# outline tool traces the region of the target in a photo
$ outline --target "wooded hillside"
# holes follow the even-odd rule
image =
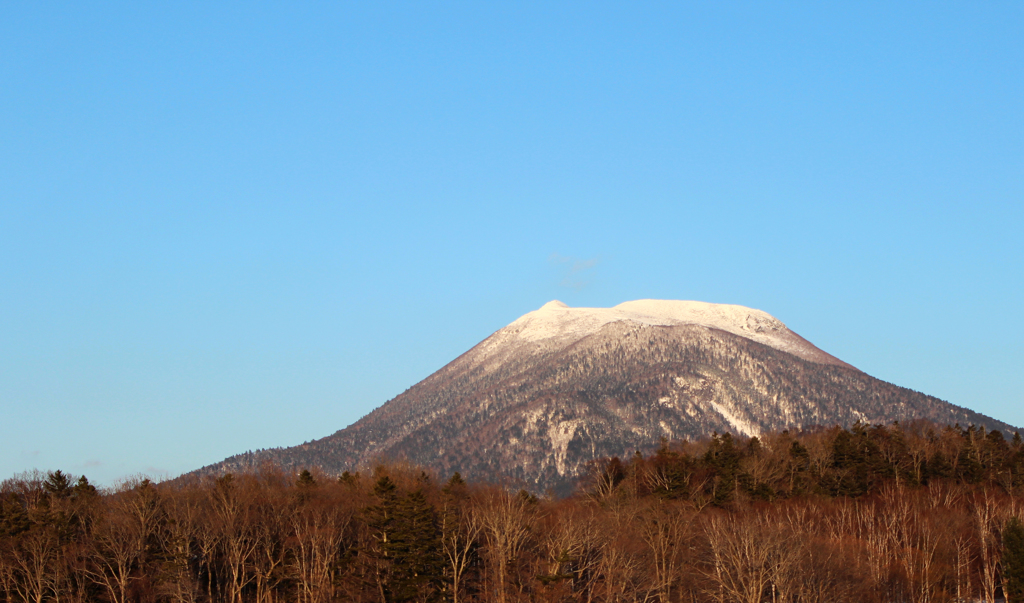
[[[921,424],[771,434],[747,439],[724,434],[699,442],[665,443],[653,456],[596,460],[574,496],[557,499],[495,485],[466,483],[457,474],[440,479],[412,466],[383,466],[366,475],[285,474],[269,466],[254,473],[157,484],[134,479],[107,493],[59,471],[18,475],[0,485],[0,590],[4,602],[83,601],[259,602],[538,601],[640,602],[992,601],[1006,592],[1020,602],[1024,585],[1024,504],[1024,447],[1019,436],[1008,442],[999,431]]]
[[[657,327],[621,322],[608,324],[584,339],[525,346],[502,337],[500,332],[351,425],[331,435],[297,446],[244,453],[198,470],[198,476],[250,472],[268,461],[292,471],[317,468],[329,474],[370,469],[385,459],[404,459],[447,477],[456,471],[474,481],[519,480],[527,488],[568,495],[593,458],[654,453],[660,438],[699,440],[717,433],[772,433],[818,425],[888,424],[923,419],[939,424],[983,425],[1010,438],[1017,428],[974,411],[879,380],[847,366],[813,362],[728,332],[691,325]]]

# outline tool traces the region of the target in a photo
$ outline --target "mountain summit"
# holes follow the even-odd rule
[[[662,439],[693,439],[726,432],[749,436],[769,431],[820,426],[887,423],[926,419],[942,424],[976,424],[1011,434],[1011,426],[932,397],[875,379],[812,345],[766,312],[743,307],[690,301],[636,300],[608,308],[571,308],[555,300],[502,328],[458,358],[350,426],[324,438],[300,446],[242,454],[197,471],[204,474],[248,470],[268,460],[289,468],[318,467],[329,473],[364,468],[378,461],[403,459],[432,468],[445,477],[456,470],[475,479],[513,479],[530,488],[566,492],[589,460],[653,450]]]
[[[507,345],[511,336],[530,341],[578,339],[595,334],[608,323],[621,322],[652,326],[669,326],[696,325],[723,331],[749,339],[813,362],[853,367],[825,353],[786,327],[781,321],[762,311],[741,306],[691,301],[657,300],[639,300],[626,302],[610,308],[572,308],[559,301],[554,300],[520,318],[480,344],[485,347]],[[507,337],[495,337],[504,333]]]

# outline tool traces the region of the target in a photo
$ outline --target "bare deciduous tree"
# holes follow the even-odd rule
[[[659,501],[647,507],[641,515],[641,534],[650,551],[652,560],[654,590],[662,603],[670,602],[673,587],[678,577],[678,567],[681,562],[686,545],[685,536],[693,515],[693,510],[683,505],[663,503]]]
[[[980,582],[982,599],[987,602],[994,602],[997,583],[997,573],[1000,556],[999,541],[1000,526],[999,521],[999,509],[995,499],[986,492],[982,496],[976,497],[973,503],[977,547],[980,564]]]
[[[563,513],[551,518],[552,523],[543,540],[547,555],[547,577],[566,577],[571,583],[571,591],[581,600],[590,602],[593,598],[594,584],[598,576],[597,572],[602,544],[599,525],[590,507],[574,505],[568,505]]]
[[[5,573],[8,592],[24,603],[42,603],[55,594],[57,583],[56,567],[60,553],[58,539],[53,530],[43,527],[36,527],[21,535],[18,541],[6,551],[4,556],[8,570]]]
[[[138,578],[134,571],[143,552],[144,542],[139,523],[119,505],[113,505],[106,514],[97,521],[92,531],[90,554],[92,565],[91,575],[94,581],[103,588],[114,603],[127,603],[130,584]]]
[[[502,603],[508,602],[509,571],[516,563],[531,533],[532,523],[532,512],[529,500],[524,496],[514,495],[504,491],[493,491],[476,503],[475,509],[486,537],[486,551],[491,562],[494,579],[493,600]]]
[[[483,529],[483,524],[478,515],[472,508],[465,508],[465,500],[460,501],[446,496],[441,513],[441,534],[442,550],[447,569],[448,578],[451,582],[450,591],[453,603],[458,603],[464,587],[462,581],[472,561],[474,549],[477,545]]]
[[[334,600],[334,581],[337,564],[350,518],[343,510],[327,501],[308,501],[291,515],[291,524],[293,532],[292,558],[291,569],[297,585],[298,602],[303,603],[322,603]]]
[[[165,507],[166,517],[161,536],[162,546],[166,556],[165,570],[161,593],[174,603],[195,603],[198,598],[198,582],[192,568],[193,559],[196,553],[194,543],[201,531],[199,501],[192,489],[174,491]]]
[[[250,482],[244,492],[237,492],[233,480],[222,480],[215,489],[213,497],[214,527],[219,533],[219,545],[225,562],[227,573],[228,603],[241,603],[243,589],[256,579],[251,569],[251,563],[259,544],[256,526],[253,520],[255,512],[253,486]]]
[[[766,595],[773,601],[784,600],[789,593],[796,590],[794,569],[801,553],[801,539],[790,538],[786,526],[766,517],[749,517],[715,516],[705,522],[705,533],[712,553],[711,567],[707,574],[714,587],[712,595],[721,601],[734,601],[740,603],[760,603]]]

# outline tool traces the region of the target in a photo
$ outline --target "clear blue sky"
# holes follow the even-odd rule
[[[1024,426],[1024,5],[1019,2],[602,4],[596,3],[97,3],[93,6],[31,2],[5,6],[0,33],[0,479],[30,468],[63,469],[108,484],[128,474],[174,475],[249,449],[299,444],[337,431],[412,385],[508,322],[554,298],[575,306],[607,306],[638,298],[689,299],[747,305],[769,312],[823,349],[878,377]]]

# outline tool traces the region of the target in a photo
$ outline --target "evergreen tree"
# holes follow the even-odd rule
[[[296,486],[300,488],[310,488],[316,485],[316,481],[314,477],[308,469],[303,469],[298,475],[296,482]]]
[[[440,533],[435,510],[426,499],[422,491],[418,490],[407,495],[401,502],[399,509],[395,543],[396,560],[398,564],[397,580],[394,585],[395,601],[433,600],[440,587],[443,570],[441,551]]]
[[[967,483],[973,484],[981,481],[983,472],[983,468],[978,459],[978,453],[971,436],[973,433],[974,426],[969,429],[969,434],[957,458],[957,471],[958,477]]]
[[[417,490],[404,496],[400,494],[396,485],[388,476],[381,476],[374,486],[374,493],[378,500],[378,504],[367,509],[367,524],[376,534],[377,547],[371,554],[377,562],[376,578],[380,594],[387,603],[402,603],[408,601],[429,601],[436,600],[443,572],[440,537],[435,510],[429,503],[421,490]]]
[[[805,474],[810,468],[810,451],[797,440],[794,440],[789,450],[789,455],[791,459],[789,465],[789,489],[791,494],[796,494],[800,493],[804,490]]]
[[[78,480],[75,486],[74,485],[72,496],[75,498],[84,500],[93,498],[98,495],[97,489],[91,484],[87,478],[83,475]]]
[[[721,505],[732,499],[734,493],[739,487],[739,473],[741,454],[731,434],[725,433],[720,436],[716,434],[713,435],[709,446],[703,458],[705,465],[713,469],[716,475],[713,504]]]
[[[1024,603],[1024,524],[1015,516],[1008,521],[1003,533],[1003,554],[1002,558],[1003,566],[1004,582],[1006,590],[1005,596],[1008,603]]]
[[[380,556],[385,559],[389,558],[390,545],[393,535],[398,498],[396,485],[387,475],[380,477],[374,485],[373,492],[379,503],[366,510],[367,523],[377,534]]]
[[[72,493],[72,487],[71,479],[59,469],[55,471],[48,473],[48,478],[43,482],[43,487],[47,494],[55,498],[60,499],[68,498]]]
[[[317,484],[315,479],[311,472],[307,469],[303,469],[298,475],[295,484],[297,491],[297,500],[301,505],[310,499]]]
[[[653,493],[666,498],[673,499],[687,496],[689,492],[683,465],[684,460],[679,453],[670,449],[666,439],[662,437],[662,443],[651,461],[651,469],[658,477],[653,486]],[[609,469],[615,472],[610,475],[613,481],[613,486],[624,479],[625,473],[616,457]]]
[[[344,471],[338,479],[338,483],[344,484],[350,487],[355,487],[357,481],[360,476],[359,472],[352,474],[348,471]]]
[[[936,450],[928,459],[925,466],[925,481],[932,479],[945,479],[952,476],[952,466],[947,457],[940,450]]]
[[[892,469],[883,459],[878,444],[871,439],[871,434],[863,423],[857,423],[849,431],[841,429],[833,442],[833,456],[832,467],[836,470],[833,482],[829,487],[834,496],[860,496],[866,494],[878,479],[892,477]]]
[[[463,503],[467,493],[467,484],[459,472],[454,472],[442,488],[441,491],[444,496],[446,501],[453,502]]]
[[[10,493],[0,498],[0,537],[7,536],[16,536],[29,529],[31,522],[27,511],[19,498],[14,493]]]
[[[35,523],[53,528],[59,539],[63,543],[69,542],[78,526],[78,518],[73,503],[69,501],[74,493],[74,488],[71,478],[60,470],[47,473],[47,477],[42,483],[42,495],[32,518]]]

